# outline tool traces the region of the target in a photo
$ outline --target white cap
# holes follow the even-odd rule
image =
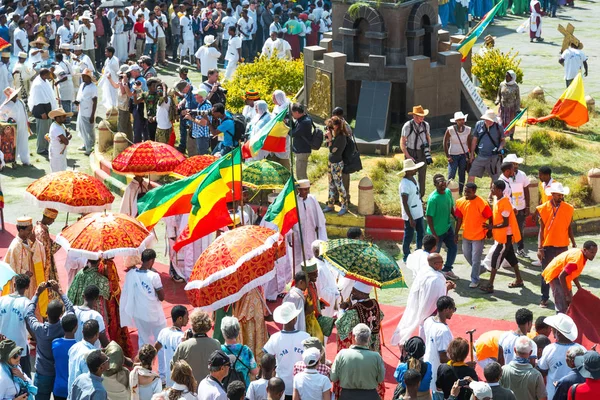
[[[53,14],[55,15],[53,16],[61,16],[61,12],[59,10],[55,10]]]
[[[312,347],[304,350],[302,354],[302,358],[307,367],[311,367],[317,364],[321,358],[321,354],[320,350],[314,347]]]
[[[522,164],[523,162],[523,158],[519,158],[516,154],[508,154],[504,159],[503,161],[505,162],[509,162],[513,163]]]
[[[130,66],[126,72],[139,71],[141,71],[141,69],[139,65],[135,64],[134,64]]]
[[[373,288],[373,286],[365,284],[365,283],[357,281],[355,281],[353,287],[355,289],[363,293],[370,294]]]
[[[469,383],[469,388],[473,391],[473,395],[478,399],[482,400],[493,399],[493,395],[491,387],[487,383],[483,382],[473,381]]]
[[[302,179],[297,181],[298,188],[310,188],[311,186],[310,180],[306,179]]]

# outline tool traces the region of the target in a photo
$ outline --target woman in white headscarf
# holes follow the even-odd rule
[[[125,31],[125,25],[127,21],[125,17],[124,18],[123,9],[117,10],[117,15],[113,21],[112,26],[114,34],[112,39],[115,50],[115,55],[120,63],[125,63],[128,58],[128,35]]]
[[[508,70],[504,81],[500,83],[495,104],[499,106],[498,112],[500,117],[501,117],[503,126],[506,127],[515,117],[520,110],[520,91],[516,81],[517,77],[515,72],[512,70]],[[504,134],[509,135],[512,141],[514,133],[514,127],[510,130]]]
[[[255,115],[249,123],[248,126],[248,132],[251,137],[258,135],[262,127],[264,127],[272,118],[271,114],[268,111],[268,105],[265,101],[261,100],[256,100],[254,104]],[[254,161],[264,159],[269,153],[265,151],[260,150],[256,157],[249,159]]]
[[[272,98],[274,105],[272,114],[272,118],[276,117],[281,112],[284,110],[288,110],[288,114],[291,105],[291,101],[287,97],[285,93],[281,90],[275,90],[273,93]],[[286,152],[272,153],[272,154],[279,158],[279,162],[283,165],[288,168],[290,167],[289,163],[290,145],[290,139],[289,134],[286,140]]]

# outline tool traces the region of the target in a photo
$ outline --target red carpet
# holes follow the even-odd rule
[[[449,323],[451,329],[455,337],[463,337],[469,340],[465,332],[476,327],[474,339],[478,338],[483,332],[491,330],[511,330],[515,323],[508,321],[487,319],[455,314]],[[168,266],[156,263],[155,268],[161,275],[166,295],[163,307],[166,317],[170,321],[170,311],[173,306],[179,304],[187,305],[189,310],[193,308],[186,297],[183,283],[176,283],[171,280],[168,273]],[[398,363],[399,351],[397,347],[383,347],[382,353],[386,367],[386,398],[391,400],[396,383],[393,374]],[[381,305],[385,316],[383,328],[385,343],[388,343],[402,315],[404,308],[388,305]],[[0,258],[4,257],[6,250],[16,233],[14,225],[5,224],[8,231],[0,232]],[[67,254],[61,249],[55,257],[58,266],[58,270],[64,291],[66,292],[65,284],[67,280],[66,272],[62,266]],[[329,339],[326,349],[328,359],[333,360],[337,351],[334,330],[334,334]],[[132,330],[132,343],[137,351],[137,331]],[[276,324],[271,322],[268,326],[270,334],[280,329]],[[121,268],[119,275],[123,278],[125,274]],[[279,304],[271,303],[271,308],[273,309]],[[478,374],[482,377],[482,372],[478,369]],[[157,250],[161,248],[162,244],[157,246]]]

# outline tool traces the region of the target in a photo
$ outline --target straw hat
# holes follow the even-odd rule
[[[273,314],[273,318],[275,322],[284,325],[290,322],[300,314],[302,310],[296,308],[294,304],[290,302],[285,302],[279,306],[274,310]]]
[[[2,104],[0,104],[0,108],[9,103],[12,99],[18,95],[21,89],[21,87],[20,87],[16,89],[9,87],[7,87],[3,92],[6,98]]]
[[[204,37],[204,44],[208,46],[212,45],[216,40],[217,39],[213,36],[215,35],[208,35]]]
[[[508,154],[504,159],[503,161],[505,162],[509,162],[513,163],[522,164],[523,162],[523,158],[519,158],[516,154]]]
[[[5,58],[9,58],[11,57],[11,53],[9,52],[2,52],[0,55],[0,57]]]
[[[568,187],[564,187],[561,183],[557,182],[551,182],[553,183],[549,187],[545,189],[545,192],[547,196],[551,196],[553,194],[551,193],[556,193],[564,195],[568,195],[570,193],[570,189]]]
[[[81,76],[87,76],[91,78],[92,82],[96,82],[96,80],[94,76],[92,71],[90,69],[86,68],[86,70],[85,68],[81,74]]]
[[[427,109],[425,109],[420,105],[416,106],[413,106],[413,111],[408,113],[408,115],[415,115],[423,117],[427,116],[429,114],[429,110]]]
[[[465,120],[468,118],[468,114],[463,114],[462,110],[454,113],[454,118],[450,119],[451,124],[456,122],[456,120]]]
[[[53,110],[48,114],[49,118],[54,119],[60,116],[70,117],[74,114],[72,112],[66,113],[63,108],[59,108],[54,110]]]
[[[479,118],[482,120],[487,120],[494,123],[498,122],[498,117],[496,113],[493,110],[489,109]]]
[[[397,174],[399,175],[406,172],[407,171],[412,171],[420,168],[425,164],[424,162],[420,162],[415,164],[414,160],[410,159],[407,159],[403,161],[403,170],[402,170]]]
[[[554,328],[566,337],[568,340],[573,341],[578,338],[578,329],[573,320],[568,315],[561,313],[548,317],[544,318],[544,323]]]
[[[45,48],[49,46],[49,45],[43,38],[39,37],[35,39],[37,40],[32,41],[28,44],[33,45],[39,44],[44,46]]]

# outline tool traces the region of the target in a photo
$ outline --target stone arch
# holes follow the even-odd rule
[[[436,9],[429,2],[422,2],[414,5],[409,16],[407,27],[407,38],[408,56],[424,55],[435,61],[437,54],[437,33],[440,27],[438,23],[438,14]]]
[[[345,53],[348,57],[348,61],[368,63],[368,55],[384,55],[385,48],[384,44],[387,37],[383,18],[380,12],[374,8],[369,6],[360,6],[355,14],[351,16],[347,11],[344,17],[342,27],[339,28],[339,32],[342,37],[342,45]]]

